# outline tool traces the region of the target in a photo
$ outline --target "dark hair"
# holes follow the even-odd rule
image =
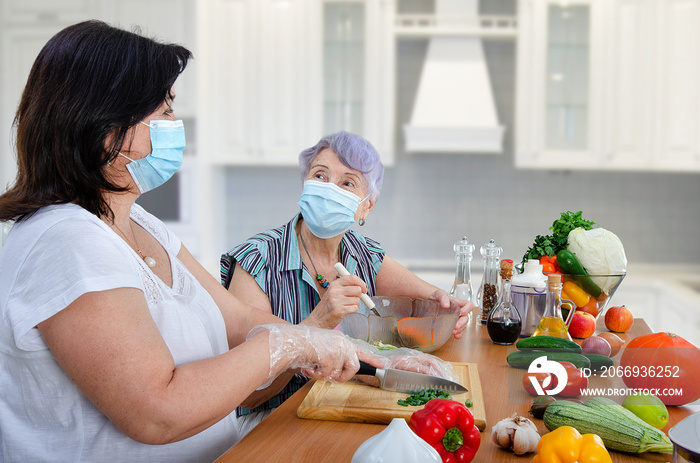
[[[50,204],[75,203],[98,216],[113,216],[103,196],[106,191],[116,192],[125,190],[109,181],[104,172],[104,166],[117,155],[117,151],[125,141],[128,129],[155,111],[165,100],[172,99],[171,88],[193,54],[180,45],[159,43],[149,38],[93,20],[79,23],[65,28],[48,41],[34,62],[15,117],[18,172],[15,184],[0,198],[0,221],[26,218],[42,207]],[[111,134],[112,138],[106,147],[107,137]]]

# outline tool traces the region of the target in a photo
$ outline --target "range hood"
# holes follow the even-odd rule
[[[430,38],[410,122],[404,127],[407,152],[497,153],[502,153],[504,128],[499,124],[480,36],[473,34],[433,34]],[[440,22],[460,18],[468,23],[479,24],[478,0],[436,0],[435,11],[436,29],[440,31]]]

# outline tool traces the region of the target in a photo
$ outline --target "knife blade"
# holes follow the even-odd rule
[[[460,394],[469,391],[465,387],[453,381],[438,377],[409,371],[388,368],[380,369],[360,361],[360,368],[356,374],[374,376],[379,379],[381,388],[386,390],[407,393],[411,394],[426,389],[434,389],[443,391],[453,394]]]

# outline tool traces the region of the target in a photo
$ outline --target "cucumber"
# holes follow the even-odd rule
[[[589,405],[590,399],[584,405],[564,400],[558,400],[548,405],[543,416],[544,423],[548,430],[553,430],[561,426],[570,426],[576,429],[582,434],[592,433],[600,436],[607,448],[612,450],[631,453],[654,452],[669,454],[673,453],[673,445],[665,434],[645,423],[633,419],[619,409],[625,409],[611,400],[612,404],[598,402]]]
[[[599,286],[588,276],[586,276],[588,273],[580,263],[578,259],[571,251],[565,250],[560,250],[557,254],[557,263],[562,271],[566,274],[572,274],[571,278],[576,281],[583,290],[594,298],[598,298],[603,292]]]
[[[598,354],[582,354],[590,360],[590,367],[593,372],[596,372],[605,369],[612,368],[614,365],[614,361],[609,357]]]
[[[531,351],[514,351],[507,356],[507,362],[511,367],[523,369],[527,369],[534,360],[545,355],[547,360],[560,362],[561,361],[569,361],[579,368],[590,368],[590,360],[582,354],[565,352],[553,352]]]
[[[580,345],[570,340],[551,336],[532,336],[526,338],[520,339],[516,344],[517,349],[525,351],[565,352],[581,353],[582,349]]]

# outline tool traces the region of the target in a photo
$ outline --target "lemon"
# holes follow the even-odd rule
[[[669,418],[668,410],[663,402],[657,397],[651,394],[639,392],[635,393],[626,397],[621,405],[629,410],[645,422],[657,429],[662,429],[667,425]]]

